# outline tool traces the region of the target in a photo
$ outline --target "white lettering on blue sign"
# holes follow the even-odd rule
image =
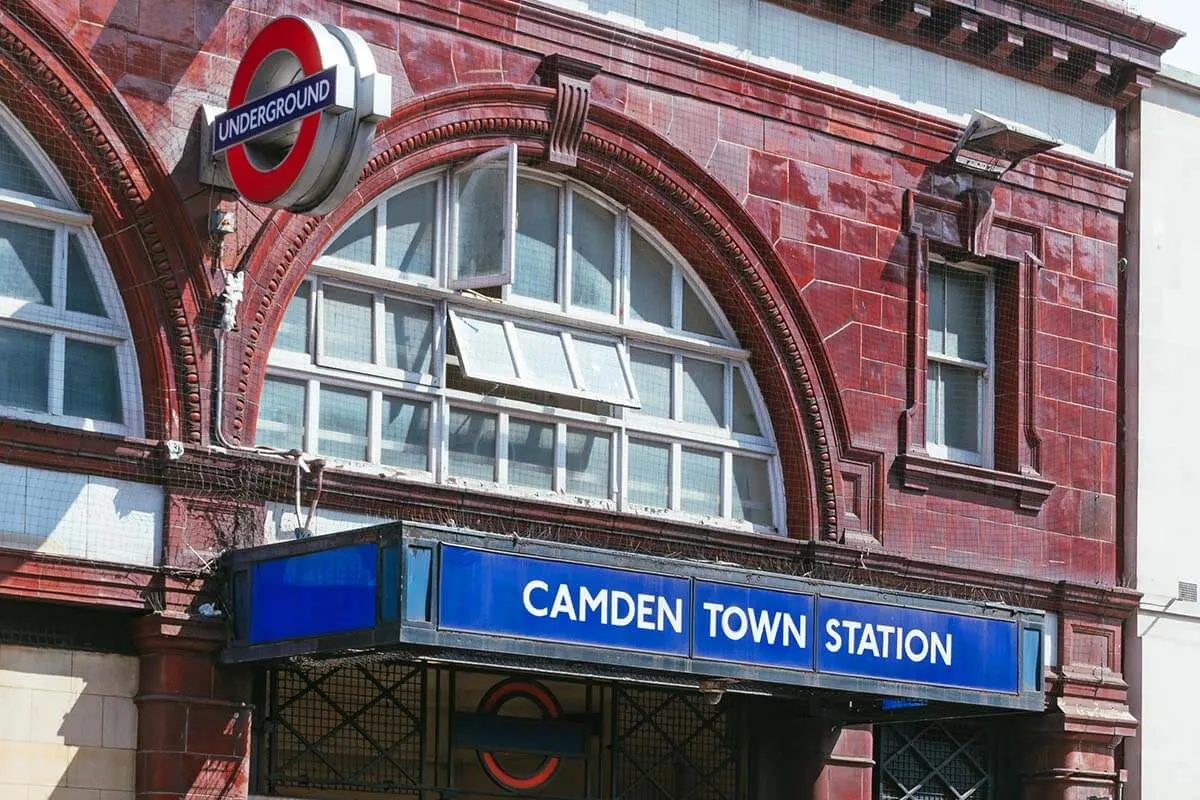
[[[953,634],[911,629],[907,630],[899,626],[845,619],[831,618],[825,622],[826,640],[823,647],[830,653],[844,653],[854,656],[870,655],[876,658],[889,658],[916,663],[942,664],[948,667],[952,665]]]
[[[713,602],[704,602],[701,607],[708,615],[708,636],[715,639],[718,635],[718,622],[723,636],[734,641],[741,641],[748,632],[755,644],[775,645],[778,639],[784,647],[792,646],[802,649],[806,647],[807,617],[803,614],[794,615],[781,610],[771,611],[749,607],[745,608]]]
[[[587,586],[573,587],[564,583],[557,584],[552,591],[549,583],[539,578],[525,583],[521,593],[523,605],[527,613],[534,617],[554,619],[564,618],[579,624],[594,620],[601,625],[620,627],[633,625],[642,630],[683,632],[684,603],[681,597],[669,598],[661,595],[642,593],[633,594],[621,590],[604,588],[593,591]]]
[[[264,134],[281,126],[322,110],[332,104],[336,71],[330,68],[264,97],[258,98],[218,116],[214,121],[213,140],[213,152],[217,153],[234,145]]]

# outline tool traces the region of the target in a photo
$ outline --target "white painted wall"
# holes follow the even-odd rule
[[[264,543],[294,540],[296,531],[308,519],[308,506],[301,507],[301,516],[297,516],[294,504],[267,502],[266,507],[265,530]],[[310,535],[324,535],[373,526],[393,521],[389,519],[331,509],[318,508],[309,525]]]
[[[68,472],[50,471],[0,463],[0,547],[37,551],[41,553],[144,566],[159,564],[164,510],[164,496],[161,488],[145,484]]]
[[[1110,108],[933,53],[812,17],[767,0],[541,0],[546,4],[599,17],[613,23],[705,48],[789,74],[799,75],[964,124],[976,108],[1031,127],[1064,142],[1063,150],[1111,165],[1115,164],[1115,112]]]
[[[1170,70],[1141,98],[1141,148],[1136,155],[1139,276],[1140,280],[1138,490],[1136,561],[1137,588],[1144,594],[1133,637],[1127,640],[1127,677],[1131,683],[1133,711],[1142,724],[1137,737],[1126,744],[1131,774],[1127,800],[1200,797],[1189,766],[1195,762],[1200,701],[1200,686],[1194,679],[1200,660],[1200,604],[1178,600],[1179,581],[1200,583],[1200,528],[1193,503],[1200,481],[1200,418],[1195,411],[1200,405],[1200,337],[1196,309],[1200,301],[1200,264],[1195,247],[1196,213],[1191,197],[1200,174],[1200,77]]]

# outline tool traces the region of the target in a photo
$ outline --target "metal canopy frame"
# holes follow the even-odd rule
[[[696,690],[716,679],[727,692],[798,697],[825,690],[862,696],[910,698],[934,704],[955,704],[963,712],[1044,710],[1042,637],[1045,629],[1044,612],[996,604],[981,604],[751,571],[731,565],[655,557],[412,523],[391,523],[359,530],[232,551],[224,556],[225,600],[232,622],[229,642],[221,655],[225,663],[261,662],[298,657],[335,658],[339,656],[433,659],[473,666],[511,668],[576,677],[599,677]],[[1036,676],[1032,682],[1020,675],[1018,692],[1010,694],[814,671],[805,671],[599,647],[442,630],[438,626],[439,547],[445,543],[483,550],[660,574],[961,615],[1010,620],[1018,626],[1018,665],[1036,654]],[[254,564],[366,543],[377,545],[380,583],[389,569],[398,587],[377,590],[375,625],[345,632],[254,643],[249,638],[251,575]],[[418,601],[406,590],[402,564],[415,552],[428,560],[428,591]],[[895,718],[896,714],[867,703],[833,703],[833,714],[862,722]],[[1034,638],[1035,633],[1037,654],[1026,652]],[[902,716],[923,716],[922,708]]]

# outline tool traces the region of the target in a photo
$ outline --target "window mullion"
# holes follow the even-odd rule
[[[674,511],[682,510],[682,497],[681,492],[682,478],[681,474],[682,446],[679,441],[670,443],[670,457],[668,466],[670,489],[668,500],[668,507]]]
[[[671,328],[675,330],[683,330],[683,287],[684,279],[682,273],[678,266],[673,264],[672,268],[671,289],[671,303],[672,307],[671,316],[672,321]]]
[[[557,422],[555,426],[555,446],[553,489],[560,493],[566,493],[566,468],[567,446],[567,425],[563,422]]]
[[[369,394],[367,434],[368,438],[368,462],[376,464],[382,463],[382,413],[383,403],[381,390],[372,390]]]
[[[732,507],[733,484],[732,451],[722,451],[720,493],[721,491],[720,514],[723,519],[729,519],[733,518]]]
[[[387,361],[385,338],[387,334],[386,329],[386,320],[384,296],[380,293],[374,293],[372,304],[372,334],[373,338],[372,357],[372,363],[378,366],[385,366]]]
[[[683,356],[677,353],[672,356],[671,381],[671,404],[670,419],[677,422],[683,420]]]
[[[447,422],[449,411],[447,397],[443,395],[434,399],[431,405],[429,444],[430,456],[430,469],[438,483],[445,483],[448,473],[448,426]]]
[[[556,271],[558,275],[559,307],[564,313],[570,309],[573,293],[573,260],[571,248],[573,240],[571,225],[571,216],[573,212],[573,193],[569,186],[563,185],[557,194],[559,206],[558,221],[558,242]]]
[[[48,400],[49,412],[55,416],[62,415],[64,406],[65,382],[65,347],[66,335],[56,332],[51,335],[51,343],[48,368],[49,385],[48,390]]]
[[[316,453],[318,448],[318,439],[320,404],[319,400],[320,384],[316,379],[309,379],[306,384],[306,402],[304,435],[302,448],[305,453]]]
[[[618,306],[616,312],[620,324],[624,325],[629,322],[630,249],[629,222],[629,212],[625,211],[617,216],[616,227],[618,231],[617,247],[615,252],[616,264],[614,272],[614,280],[618,282],[614,289],[614,298]]]
[[[452,239],[449,223],[451,212],[448,200],[451,194],[447,185],[449,178],[443,174],[435,183],[434,234],[433,259],[433,278],[435,286],[446,287],[449,282],[449,248],[455,244]]]
[[[496,482],[502,485],[509,485],[508,466],[508,459],[509,449],[508,445],[509,429],[509,414],[500,412],[497,417],[495,444],[495,468]]]
[[[583,379],[583,373],[579,363],[574,340],[570,333],[566,331],[562,331],[559,335],[563,346],[572,381],[577,391],[584,392],[588,391],[588,387]]]
[[[628,463],[629,440],[628,431],[623,428],[617,432],[616,442],[617,446],[613,461],[616,473],[614,484],[617,507],[619,511],[627,511],[629,506],[628,497],[629,474]]]
[[[386,201],[376,202],[374,210],[374,236],[372,257],[374,266],[381,269],[387,264],[385,247],[387,228]]]
[[[54,230],[54,240],[52,254],[52,282],[51,302],[53,309],[62,316],[66,311],[68,244],[68,236],[64,227],[56,226]]]

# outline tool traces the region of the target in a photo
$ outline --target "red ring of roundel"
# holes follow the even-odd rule
[[[531,701],[542,711],[544,718],[555,719],[562,715],[562,710],[557,700],[549,690],[538,682],[519,678],[510,678],[491,687],[481,700],[478,709],[480,713],[495,714],[504,703],[513,698],[522,697]],[[530,791],[544,786],[556,772],[562,761],[561,756],[546,756],[542,763],[532,774],[525,776],[513,775],[502,767],[491,751],[479,751],[478,755],[483,768],[490,778],[500,786],[511,791]]]
[[[320,114],[313,114],[302,119],[296,140],[287,156],[274,168],[263,172],[252,165],[242,143],[227,150],[227,164],[230,175],[239,192],[250,202],[266,205],[281,197],[298,179],[312,153],[320,122]],[[306,77],[324,69],[318,44],[312,32],[302,20],[294,17],[283,17],[270,22],[250,44],[235,73],[227,105],[232,109],[243,104],[254,74],[269,55],[280,50],[288,51],[297,58]]]

